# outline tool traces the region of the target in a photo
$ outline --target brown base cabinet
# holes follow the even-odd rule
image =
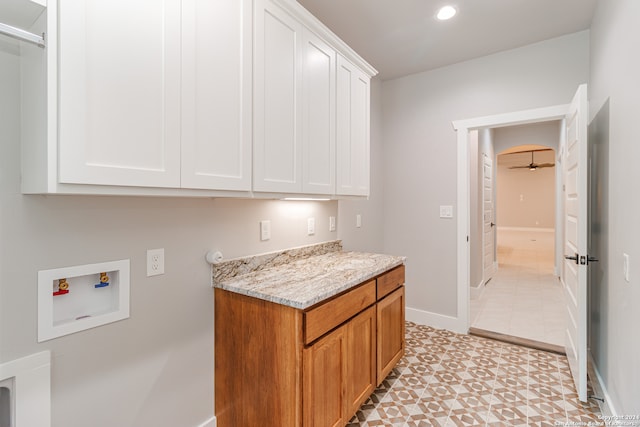
[[[215,412],[218,427],[289,427],[339,427],[345,425],[404,354],[404,266],[400,265],[378,277],[307,309],[302,310],[215,288]]]

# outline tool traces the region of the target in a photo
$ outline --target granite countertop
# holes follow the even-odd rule
[[[334,241],[311,246],[252,257],[234,259],[213,264],[213,285],[218,288],[301,309],[305,309],[319,302],[329,298],[370,279],[388,270],[404,263],[405,257],[380,254],[342,251],[341,241]]]

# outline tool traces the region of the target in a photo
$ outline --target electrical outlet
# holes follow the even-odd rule
[[[440,218],[453,218],[453,206],[447,205],[442,205],[444,206],[440,206]]]
[[[162,248],[157,249],[147,250],[147,277],[165,274],[165,265],[164,267],[165,260],[164,249]]]
[[[336,217],[334,216],[330,216],[329,219],[329,231],[331,232],[336,231]]]
[[[264,220],[260,222],[260,240],[263,241],[269,240],[271,237],[270,220]]]
[[[309,235],[314,235],[315,233],[315,218],[308,218],[308,222],[307,233]]]

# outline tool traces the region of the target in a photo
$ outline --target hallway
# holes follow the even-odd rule
[[[498,268],[493,277],[486,285],[479,298],[471,300],[471,327],[554,345],[564,347],[565,312],[562,285],[554,273],[554,233],[549,231],[520,231],[499,229],[497,235],[497,252]]]

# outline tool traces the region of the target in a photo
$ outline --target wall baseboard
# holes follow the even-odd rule
[[[475,286],[471,286],[470,289],[470,298],[473,300],[478,299],[482,294],[485,288],[485,283],[483,280]]]
[[[406,307],[405,312],[406,316],[406,320],[419,324],[432,327],[438,329],[444,329],[460,333],[466,334],[467,330],[461,330],[459,318],[407,307]]]
[[[608,392],[603,379],[600,374],[590,352],[588,354],[588,362],[587,366],[589,378],[594,391],[595,396],[604,399],[604,402],[597,401],[603,416],[612,419],[616,419],[618,416],[615,406],[616,406],[612,400]]]
[[[211,418],[198,426],[196,427],[216,427],[217,423],[216,422],[216,418],[215,416]]]

